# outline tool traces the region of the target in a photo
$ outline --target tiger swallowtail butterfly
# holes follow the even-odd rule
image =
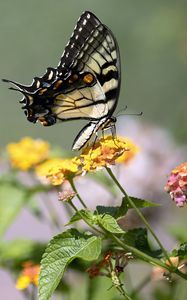
[[[47,68],[46,72],[43,76],[34,78],[32,84],[28,86],[9,80],[3,79],[3,81],[13,83],[17,88],[10,88],[22,93],[24,97],[20,102],[25,113],[28,121],[35,123],[38,121],[45,126],[49,126],[53,125],[58,121],[66,121],[79,119],[83,119],[91,121],[78,133],[73,143],[72,150],[79,150],[84,147],[94,134],[99,130],[103,130],[107,128],[115,129],[115,118],[113,114],[117,104],[120,88],[120,56],[117,42],[113,34],[93,13],[86,11],[81,15],[66,47],[57,68]]]

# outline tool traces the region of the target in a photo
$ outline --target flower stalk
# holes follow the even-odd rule
[[[152,235],[155,239],[162,250],[166,258],[171,264],[172,266],[172,262],[171,262],[166,250],[165,249],[158,238],[157,237],[150,225],[145,218],[141,212],[136,206],[122,186],[120,185],[119,181],[118,181],[110,168],[106,167],[106,169],[108,173],[118,187],[125,197],[128,202],[135,210],[138,215],[149,230],[150,231]]]
[[[73,190],[76,194],[77,197],[84,208],[87,209],[87,207],[83,200],[82,199],[77,191],[77,190],[74,183],[73,178],[71,178],[70,177],[69,182]]]

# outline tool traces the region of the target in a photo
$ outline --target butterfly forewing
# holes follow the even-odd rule
[[[64,90],[62,94],[57,95],[54,103],[56,106],[53,110],[57,116],[57,118],[62,120],[67,119],[83,118],[92,120],[96,120],[112,114],[117,102],[120,80],[120,73],[119,52],[117,44],[110,30],[99,21],[93,14],[86,12],[81,17],[78,22],[70,41],[66,47],[58,68],[59,75],[61,74],[62,79],[67,77],[70,78],[74,74],[78,74],[79,78],[86,72],[91,73],[94,79],[92,83],[85,83],[81,80],[74,84],[72,90]]]

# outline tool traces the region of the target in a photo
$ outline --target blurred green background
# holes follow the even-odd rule
[[[34,0],[30,1],[20,0],[0,0],[0,39],[1,43],[0,68],[1,78],[6,78],[18,81],[24,84],[30,84],[34,76],[39,76],[43,74],[48,66],[56,67],[66,44],[81,13],[85,10],[89,10],[96,14],[101,21],[111,28],[118,41],[121,53],[122,65],[122,85],[118,110],[122,108],[127,104],[130,112],[144,112],[142,119],[167,128],[172,131],[179,141],[185,143],[187,134],[187,18],[187,1],[181,0],[159,0],[155,1],[147,0],[115,0],[80,0],[76,1],[70,0]],[[1,132],[0,147],[11,141],[15,141],[25,135],[44,138],[52,142],[64,146],[67,150],[71,146],[73,139],[77,133],[77,127],[83,125],[76,122],[65,123],[47,128],[27,122],[19,103],[20,94],[8,90],[8,85],[3,82],[0,86],[1,92],[0,126]]]

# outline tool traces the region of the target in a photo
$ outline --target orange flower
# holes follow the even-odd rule
[[[129,260],[133,258],[131,253],[126,253],[123,251],[114,251],[109,250],[97,264],[94,264],[89,268],[87,270],[88,273],[90,278],[92,278],[100,275],[103,276],[111,277],[112,280],[116,278],[119,278],[120,274],[124,271],[124,269],[127,265]]]
[[[108,251],[104,256],[99,262],[98,264],[94,264],[89,268],[87,270],[88,273],[90,278],[93,278],[100,275],[104,275],[103,274],[101,271],[101,269],[105,267],[109,262],[109,259],[110,261],[112,255],[112,251]]]
[[[35,140],[29,137],[24,137],[17,143],[11,143],[7,145],[7,150],[10,162],[12,167],[15,168],[25,171],[30,169],[32,168],[47,158],[49,154],[49,144],[46,142],[42,140],[38,139]]]
[[[38,286],[38,282],[40,269],[40,266],[35,264],[31,262],[28,262],[24,263],[22,272],[18,279],[16,283],[16,288],[22,290],[22,289],[26,289],[30,284],[32,284],[36,286]]]
[[[82,169],[84,172],[93,171],[116,163],[124,163],[130,160],[138,151],[138,147],[132,143],[129,139],[120,137],[115,138],[111,136],[106,136],[108,137],[102,138],[97,142],[95,143],[94,147],[92,146],[85,148],[80,156],[82,164]]]
[[[174,169],[172,170],[166,185],[165,188],[165,190],[169,193],[171,197],[175,202],[178,207],[182,207],[187,200],[187,162],[184,163],[178,166]]]

